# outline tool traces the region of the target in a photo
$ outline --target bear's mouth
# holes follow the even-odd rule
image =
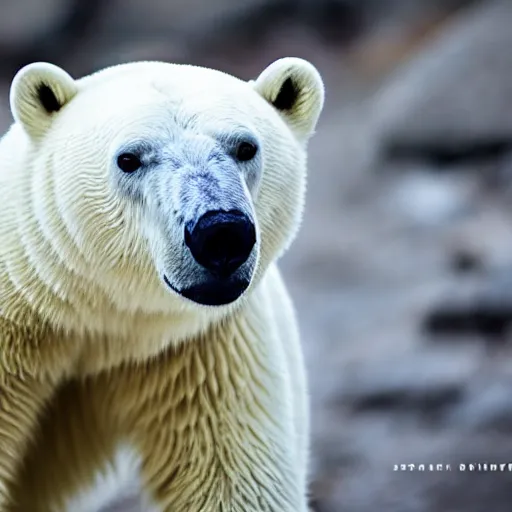
[[[165,283],[172,291],[193,302],[201,305],[210,306],[220,306],[227,305],[236,301],[246,290],[250,284],[250,280],[237,278],[224,280],[211,278],[204,282],[196,285],[179,290],[171,284],[166,275],[162,275]]]

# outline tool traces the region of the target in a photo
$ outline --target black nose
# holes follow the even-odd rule
[[[248,258],[256,242],[256,233],[254,224],[248,216],[237,210],[227,212],[219,211],[210,211],[205,214],[195,223],[188,223],[185,228],[185,242],[197,262],[218,277],[227,277],[236,271]]]

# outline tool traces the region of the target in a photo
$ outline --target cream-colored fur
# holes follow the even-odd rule
[[[114,67],[76,81],[62,70],[48,64],[32,64],[19,72],[12,85],[11,102],[15,123],[0,143],[0,241],[0,511],[69,511],[108,468],[123,446],[139,460],[141,485],[152,507],[172,512],[255,511],[304,512],[306,508],[308,413],[305,375],[293,309],[275,263],[293,239],[301,220],[305,186],[306,144],[314,129],[323,104],[323,83],[313,66],[299,59],[283,59],[272,64],[253,82],[247,83],[214,70],[160,63],[135,63]],[[250,170],[255,183],[242,179],[243,201],[251,207],[257,226],[256,262],[247,291],[235,302],[222,306],[200,306],[164,286],[162,271],[178,284],[196,277],[187,267],[184,245],[176,233],[176,205],[181,204],[175,189],[188,186],[178,172],[171,173],[164,196],[155,193],[155,180],[144,186],[145,200],[138,203],[123,192],[114,163],[116,148],[141,138],[170,152],[182,144],[195,150],[170,156],[168,162],[181,158],[192,169],[217,135],[238,131],[255,135],[260,144],[261,157]],[[39,93],[41,84],[46,85],[46,98]]]

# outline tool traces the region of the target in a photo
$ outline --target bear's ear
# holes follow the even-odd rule
[[[70,75],[57,66],[47,63],[32,63],[19,70],[13,80],[10,91],[10,104],[13,117],[16,122],[20,123],[31,137],[36,138],[44,134],[50,125],[55,114],[74,97],[77,91],[76,83]]]
[[[284,58],[276,61],[266,68],[253,83],[255,90],[275,108],[279,111],[298,138],[305,142],[313,133],[324,104],[324,86],[320,74],[312,64],[300,58]]]

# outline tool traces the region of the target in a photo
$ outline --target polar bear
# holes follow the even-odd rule
[[[316,126],[324,101],[324,86],[315,66],[299,58],[283,58],[269,65],[255,80],[247,82],[216,70],[158,62],[124,63],[76,80],[58,66],[36,62],[20,70],[12,82],[10,100],[14,123],[0,142],[0,482],[0,510],[93,512],[101,508],[98,496],[87,502],[86,496],[112,468],[135,460],[140,486],[147,501],[144,509],[179,512],[248,511],[303,512],[307,510],[308,405],[305,375],[294,310],[275,263],[295,237],[301,221],[305,193],[307,144]]]

